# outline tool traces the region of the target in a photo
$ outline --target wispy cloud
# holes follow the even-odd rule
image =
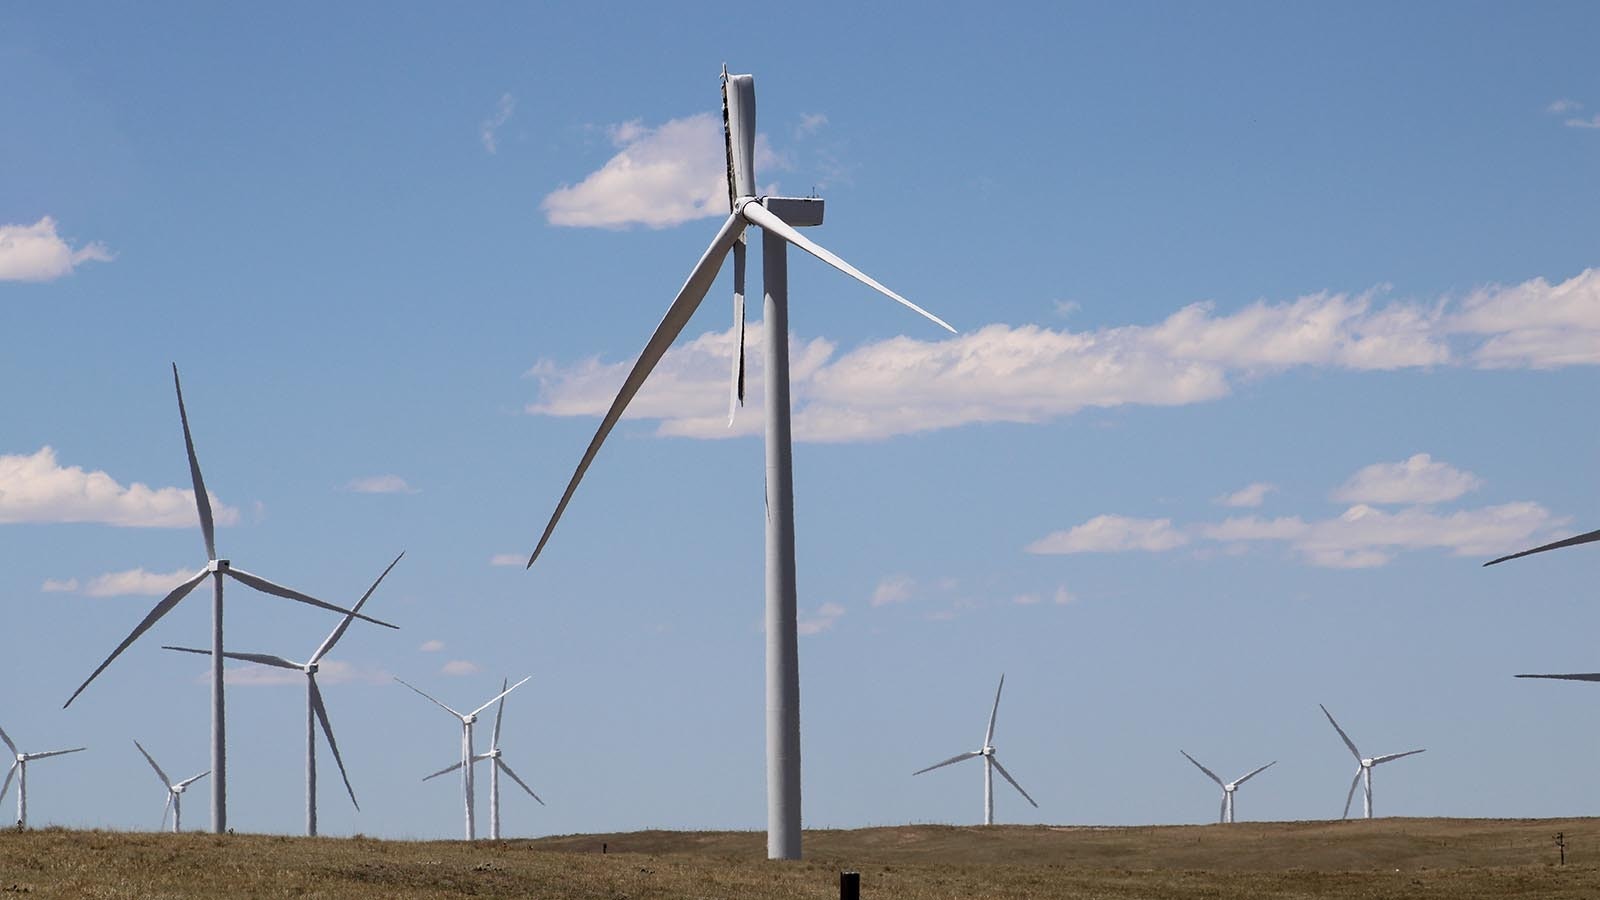
[[[59,579],[51,579],[47,578],[41,586],[41,591],[47,593],[69,593],[76,592],[79,588],[79,582],[77,578]]]
[[[1546,108],[1546,112],[1555,115],[1560,115],[1575,112],[1582,109],[1584,105],[1580,102],[1565,98],[1560,98],[1550,103]]]
[[[798,615],[797,623],[798,635],[807,636],[818,634],[831,629],[846,611],[842,605],[832,602],[824,602],[814,613]]]
[[[498,146],[497,137],[499,129],[507,123],[515,112],[517,99],[508,92],[501,95],[492,114],[480,123],[480,140],[488,154],[496,154]]]
[[[1566,127],[1584,129],[1600,129],[1600,114],[1596,114],[1586,118],[1578,117],[1567,118],[1563,123]]]
[[[1214,502],[1226,507],[1237,508],[1256,508],[1262,505],[1267,494],[1275,490],[1277,486],[1264,482],[1256,482],[1234,492],[1215,498]]]
[[[443,641],[436,639],[430,639],[421,644],[418,649],[423,652],[440,652],[446,647]]]
[[[1399,462],[1372,464],[1361,469],[1330,495],[1333,500],[1346,503],[1395,504],[1411,505],[1436,503],[1453,500],[1481,486],[1481,479],[1443,462],[1433,460],[1429,454],[1422,453]]]
[[[903,574],[887,576],[878,583],[870,599],[870,606],[875,607],[904,603],[910,600],[915,583],[911,577]]]
[[[55,219],[45,216],[32,225],[0,225],[0,281],[51,281],[71,273],[77,266],[90,261],[108,262],[115,258],[104,245],[98,242],[91,242],[75,249],[57,233]]]
[[[800,119],[794,130],[796,138],[803,138],[815,134],[828,124],[828,117],[822,113],[806,113],[801,115]]]
[[[98,575],[88,580],[82,590],[85,595],[95,597],[106,597],[130,595],[159,596],[164,595],[196,574],[196,570],[179,570],[168,573],[153,573],[140,568]]]
[[[466,660],[452,660],[445,663],[440,670],[441,674],[452,676],[466,676],[482,672],[481,667],[476,663]]]
[[[1025,551],[1037,554],[1065,554],[1138,550],[1147,551],[1163,551],[1184,545],[1190,540],[1187,536],[1174,528],[1170,519],[1142,519],[1117,515],[1100,515],[1069,529],[1052,533],[1028,545]]]
[[[521,566],[525,564],[527,559],[525,555],[514,553],[501,553],[490,556],[489,565],[496,567],[508,567]]]
[[[346,483],[344,490],[358,493],[381,494],[401,493],[410,494],[419,493],[418,489],[411,487],[402,476],[391,474],[378,475],[354,479]]]
[[[0,455],[0,524],[89,522],[128,527],[183,527],[199,524],[192,491],[173,487],[154,489],[138,482],[125,487],[104,472],[60,465],[53,449],[49,445],[30,455]],[[214,494],[208,493],[218,525],[236,524],[239,511],[222,503]]]

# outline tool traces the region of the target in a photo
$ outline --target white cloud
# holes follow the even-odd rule
[[[354,479],[345,485],[345,489],[352,492],[377,494],[398,493],[414,494],[419,492],[418,489],[412,488],[401,476],[390,474],[379,475]]]
[[[842,605],[831,602],[824,602],[813,615],[801,615],[797,621],[798,634],[804,636],[814,635],[831,629],[838,619],[844,615],[845,609]]]
[[[52,448],[45,446],[32,455],[0,455],[0,524],[90,522],[129,527],[181,527],[199,524],[192,491],[171,487],[152,489],[138,482],[126,488],[102,471],[87,472],[79,467],[61,467]],[[215,495],[209,494],[216,523],[230,526],[238,521],[238,510],[223,505]]]
[[[163,596],[183,582],[195,576],[197,570],[179,570],[168,573],[152,573],[140,568],[98,575],[88,580],[81,590],[85,595],[95,597],[106,597],[130,595]]]
[[[516,99],[511,93],[503,93],[497,102],[494,113],[480,124],[480,140],[487,152],[491,154],[497,153],[497,132],[512,116],[516,107]]]
[[[33,225],[0,225],[0,281],[51,281],[71,273],[77,266],[89,261],[108,262],[115,258],[100,242],[92,242],[75,250],[57,234],[55,219],[45,216]]]
[[[1232,519],[1216,525],[1202,526],[1201,533],[1209,539],[1223,541],[1285,541],[1313,565],[1336,568],[1364,568],[1387,564],[1399,550],[1444,549],[1457,556],[1486,556],[1530,546],[1536,536],[1563,522],[1537,503],[1517,502],[1442,514],[1420,506],[1391,512],[1358,503],[1335,518],[1310,522],[1292,518],[1270,520]]]
[[[523,566],[528,558],[524,555],[515,553],[501,553],[490,556],[489,565],[496,567],[502,567]]]
[[[224,680],[225,684],[252,687],[259,686],[292,686],[305,687],[305,675],[300,671],[247,663],[227,665],[224,670]],[[380,685],[392,683],[392,674],[377,666],[359,666],[344,661],[326,659],[318,663],[317,680],[322,685],[353,683]],[[209,673],[202,678],[208,684],[210,679]]]
[[[1372,464],[1361,469],[1330,495],[1333,500],[1344,503],[1406,505],[1429,504],[1453,500],[1481,486],[1481,480],[1475,476],[1443,462],[1434,461],[1429,454],[1421,453],[1400,462]]]
[[[564,226],[618,228],[634,225],[662,228],[697,219],[729,214],[725,143],[720,116],[702,113],[648,127],[638,120],[610,127],[609,135],[618,152],[600,168],[575,185],[564,185],[546,196],[541,205],[550,224]],[[780,166],[782,160],[772,152],[763,135],[757,135],[756,164],[759,169]]]
[[[79,582],[77,578],[60,579],[51,579],[47,578],[41,586],[41,591],[47,593],[71,593],[79,590]]]
[[[1067,554],[1093,552],[1146,551],[1163,551],[1187,544],[1189,538],[1173,527],[1170,519],[1143,519],[1114,515],[1100,515],[1070,529],[1053,533],[1032,543],[1025,548],[1028,552],[1038,554]]]
[[[1254,508],[1259,507],[1263,504],[1266,494],[1277,489],[1275,485],[1263,482],[1256,482],[1232,493],[1215,498],[1214,502],[1227,507],[1236,508]]]
[[[421,644],[418,649],[423,652],[439,652],[445,648],[445,644],[441,640],[435,639],[430,639]]]
[[[915,582],[909,575],[900,574],[883,578],[875,588],[870,601],[872,608],[887,605],[905,603],[911,598]]]
[[[828,117],[821,113],[806,113],[801,115],[799,123],[795,129],[795,136],[802,138],[814,134],[829,123]]]
[[[445,663],[440,670],[441,674],[452,676],[466,676],[481,672],[481,667],[475,663],[465,660],[452,660]]]
[[[1563,124],[1568,127],[1584,129],[1600,129],[1600,113],[1587,118],[1579,118],[1575,117],[1566,119]]]
[[[1565,98],[1561,98],[1550,103],[1546,108],[1546,112],[1558,115],[1577,111],[1583,109],[1583,103]]]
[[[1508,287],[1493,285],[1475,290],[1455,305],[1445,324],[1449,332],[1479,336],[1485,339],[1471,351],[1473,363],[1480,368],[1521,368],[1548,369],[1566,366],[1600,364],[1600,271],[1590,269],[1554,286],[1541,277]]]

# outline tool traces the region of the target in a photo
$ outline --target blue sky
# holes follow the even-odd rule
[[[607,402],[721,217],[718,67],[756,74],[762,187],[828,199],[828,222],[811,236],[961,330],[954,338],[808,258],[791,256],[806,825],[975,822],[982,814],[978,766],[908,773],[976,745],[1001,671],[1000,756],[1042,808],[999,789],[998,821],[1119,824],[1209,821],[1218,798],[1179,747],[1228,777],[1281,760],[1239,792],[1239,819],[1337,816],[1353,762],[1315,706],[1325,702],[1367,754],[1428,747],[1375,777],[1380,814],[1539,817],[1593,812],[1600,792],[1588,755],[1600,737],[1600,692],[1591,685],[1513,681],[1513,673],[1598,670],[1592,552],[1576,549],[1482,571],[1481,560],[1596,526],[1596,432],[1586,412],[1599,353],[1600,71],[1587,44],[1598,15],[1589,5],[1067,6],[932,9],[917,17],[853,6],[719,12],[292,5],[259,10],[101,5],[0,11],[0,173],[0,598],[0,724],[27,749],[91,746],[29,772],[34,822],[151,828],[163,796],[130,739],[175,773],[206,767],[205,667],[157,648],[205,640],[204,598],[187,600],[64,712],[59,705],[167,588],[203,563],[167,366],[180,364],[200,460],[222,516],[218,548],[242,567],[336,602],[352,602],[400,549],[408,554],[370,604],[402,631],[354,627],[332,656],[323,689],[363,810],[357,814],[323,778],[323,831],[418,838],[458,833],[458,788],[418,779],[454,756],[452,721],[389,679],[401,676],[460,708],[529,673],[507,709],[506,758],[550,804],[506,797],[507,834],[763,825],[760,407],[725,423],[731,316],[725,275],[597,461],[536,568],[521,567]],[[300,830],[302,691],[241,669],[230,692],[230,825],[281,833]],[[238,588],[229,594],[228,640],[234,649],[308,655],[334,622]],[[1490,777],[1505,759],[1523,760],[1516,780]]]

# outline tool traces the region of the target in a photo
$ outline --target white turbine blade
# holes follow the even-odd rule
[[[1038,809],[1038,804],[1027,793],[1020,785],[1006,770],[1001,764],[996,756],[991,758],[996,770],[1033,806]]]
[[[504,689],[497,695],[474,710],[468,715],[476,715],[481,712],[496,701],[499,700],[531,679],[531,675],[525,677],[521,680],[509,688]]]
[[[829,251],[807,238],[757,202],[751,201],[741,206],[741,214],[751,222],[766,231],[774,234],[907,307],[952,333],[957,333],[955,329],[942,319],[887,288]]]
[[[1338,724],[1327,710],[1326,707],[1318,704],[1330,722],[1339,734],[1344,742],[1355,757],[1359,761],[1361,757],[1360,753],[1349,737]]]
[[[320,690],[313,676],[308,676],[310,691],[310,698],[314,712],[329,745],[353,805],[359,811],[360,807],[348,778],[333,732]]]
[[[542,805],[546,805],[544,801],[506,764],[498,758],[493,761],[500,769]]]
[[[278,656],[266,654],[224,651],[223,658],[250,662],[273,667],[296,670],[302,670],[302,665]],[[162,649],[199,655],[210,656],[212,652],[208,649],[192,648],[168,645],[163,645]]]
[[[732,365],[728,426],[732,426],[738,408],[743,405],[745,390],[745,322],[746,315],[745,284],[746,252],[747,248],[745,236],[741,235],[740,239],[733,245],[734,311],[734,330],[737,342]]]
[[[731,211],[738,198],[755,194],[755,125],[756,107],[752,75],[730,75],[723,69],[723,106],[728,185]]]
[[[1372,764],[1375,765],[1399,759],[1408,756],[1418,754],[1425,751],[1425,749],[1419,749],[1400,753],[1380,756],[1373,759]]]
[[[5,732],[0,728],[0,742],[3,742],[10,752],[13,757],[19,752],[13,742]]]
[[[134,742],[141,753],[154,770],[163,783],[170,789],[173,785],[170,779],[138,741],[135,738]]]
[[[985,748],[991,746],[996,721],[998,706],[1004,681],[1003,673],[1000,680],[990,718],[988,724],[984,741]]]
[[[26,754],[30,762],[37,760],[84,751],[87,747],[77,747],[79,748],[64,749],[33,753]]]
[[[434,778],[454,771],[461,768],[465,763],[458,761],[452,765],[424,777],[422,781],[430,780]],[[475,760],[484,757],[474,757]]]
[[[1254,770],[1238,779],[1234,782],[1235,786],[1241,785],[1251,778],[1273,765],[1277,762],[1273,761]]]
[[[184,788],[210,774],[210,770],[203,772],[177,783],[174,787],[179,788]]]
[[[492,736],[491,749],[498,749],[504,710],[505,706],[505,694],[510,691],[506,686],[508,683],[508,679],[503,678],[502,689],[502,693],[499,700],[499,705],[497,709]]]
[[[397,626],[326,602],[267,580],[261,577],[237,568],[230,567],[223,571],[233,578],[261,592],[304,603],[334,612],[355,617],[385,627],[397,630]]]
[[[1519,674],[1514,677],[1521,678],[1551,679],[1566,680],[1589,681],[1600,681],[1600,673],[1579,673],[1577,674]]]
[[[1201,764],[1191,756],[1180,748],[1180,753],[1205,774],[1220,786],[1224,784],[1218,776],[1210,770]]]
[[[14,775],[20,763],[14,759],[8,769],[4,781],[0,785],[0,800],[4,799]]]
[[[537,560],[582,478],[604,442],[650,373],[685,326],[713,283],[725,255],[746,226],[746,219],[736,214],[729,216],[704,254],[694,268],[633,366],[585,452],[527,564],[528,569]]]
[[[984,755],[980,751],[973,751],[961,754],[912,773],[914,776],[967,759]]]
[[[1500,557],[1483,564],[1487,566],[1551,550],[1588,543],[1600,540],[1600,529],[1516,553]]]
[[[1342,818],[1347,819],[1355,790],[1360,781],[1363,769],[1359,766],[1347,794],[1347,799]]]
[[[345,616],[314,653],[309,661],[313,666],[322,659],[342,637],[357,613],[372,595],[382,581],[404,556],[404,551],[398,555],[380,575],[352,609],[350,613]]]
[[[175,796],[173,792],[169,790],[158,830],[165,831],[165,824],[171,811]]]
[[[417,693],[458,718],[464,721],[466,716],[446,705],[395,675],[394,680],[411,689]]]
[[[1226,823],[1227,804],[1228,800],[1226,791],[1224,792],[1219,813],[1219,823]]]
[[[189,580],[180,585],[159,602],[135,628],[77,689],[63,706],[68,708],[75,698],[118,656],[139,637],[147,631],[211,573],[206,570],[202,570]]]
[[[183,400],[177,367],[174,362],[172,367],[188,460],[200,523],[209,560],[216,561],[214,525],[212,512],[195,451]]]

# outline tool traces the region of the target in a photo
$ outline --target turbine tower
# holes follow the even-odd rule
[[[1423,752],[1425,749],[1420,749],[1368,758],[1362,756],[1348,736],[1333,718],[1326,707],[1319,705],[1323,712],[1357,760],[1359,764],[1348,793],[1343,818],[1347,819],[1357,784],[1364,780],[1364,817],[1370,820],[1373,816],[1372,785],[1372,769],[1380,764]]]
[[[210,774],[208,770],[176,783],[172,782],[147,751],[135,740],[136,746],[161,780],[167,790],[167,799],[164,807],[160,828],[164,829],[168,813],[172,813],[173,821],[172,832],[176,834],[181,830],[181,798],[188,786]]]
[[[30,762],[52,757],[83,751],[85,747],[29,753],[20,752],[4,730],[0,730],[0,738],[13,756],[14,760],[6,773],[4,781],[0,785],[0,802],[4,797],[15,774],[18,782],[17,828],[27,828],[27,767]]]
[[[502,770],[541,805],[545,805],[544,801],[504,762],[500,744],[501,727],[505,705],[505,694],[509,692],[508,679],[503,679],[502,692],[497,710],[490,751],[472,756],[473,764],[482,761],[491,761],[490,776],[490,809],[491,839],[499,840],[501,836],[499,775]],[[463,767],[461,761],[424,777],[423,782]]]
[[[1000,763],[992,742],[999,703],[1004,681],[1002,674],[981,749],[960,754],[915,772],[913,776],[972,758],[979,757],[984,758],[984,825],[994,825],[993,773],[996,769],[1034,808],[1039,806]]]
[[[404,685],[454,716],[462,724],[461,762],[456,765],[463,770],[463,779],[466,840],[475,840],[475,814],[474,797],[475,787],[473,765],[467,764],[475,760],[474,743],[474,727],[479,713],[530,679],[530,675],[501,692],[469,713],[464,714],[446,705],[412,685],[397,677],[396,681]],[[434,777],[430,775],[423,779]]]
[[[733,255],[734,320],[739,336],[730,391],[730,421],[744,394],[745,230],[752,225],[763,231],[765,478],[765,593],[768,837],[768,857],[776,860],[801,858],[801,775],[799,725],[799,679],[788,346],[787,245],[794,245],[954,333],[947,323],[887,288],[799,233],[795,228],[821,225],[824,203],[818,198],[756,197],[755,156],[755,101],[753,75],[729,75],[724,67],[722,84],[730,214],[694,267],[630,371],[587,448],[529,560],[529,568],[539,556],[593,459],[635,395],[699,306],[730,251]]]
[[[121,653],[169,612],[208,576],[213,579],[211,699],[212,715],[211,770],[212,774],[211,817],[213,833],[226,833],[226,776],[223,665],[223,595],[224,575],[259,591],[347,615],[353,612],[282,586],[232,566],[229,559],[219,559],[216,552],[213,515],[194,448],[183,401],[177,368],[174,363],[173,375],[196,504],[208,559],[206,566],[163,598],[69,698],[63,708],[68,707]],[[358,618],[390,628],[397,626],[355,613]]]
[[[1180,753],[1212,780],[1222,788],[1223,792],[1219,817],[1219,823],[1234,823],[1234,794],[1237,788],[1248,780],[1276,763],[1276,761],[1270,762],[1233,781],[1225,783],[1213,772],[1184,751],[1180,749]]]
[[[305,663],[295,662],[276,655],[257,653],[224,652],[222,657],[271,667],[299,671],[306,676],[307,700],[306,725],[306,830],[307,836],[317,836],[317,800],[316,734],[319,723],[325,736],[353,805],[360,809],[343,763],[316,678],[320,662],[341,638],[355,617],[383,580],[403,556],[403,551],[389,565],[354,606]],[[211,650],[164,645],[163,649],[210,656]]]

